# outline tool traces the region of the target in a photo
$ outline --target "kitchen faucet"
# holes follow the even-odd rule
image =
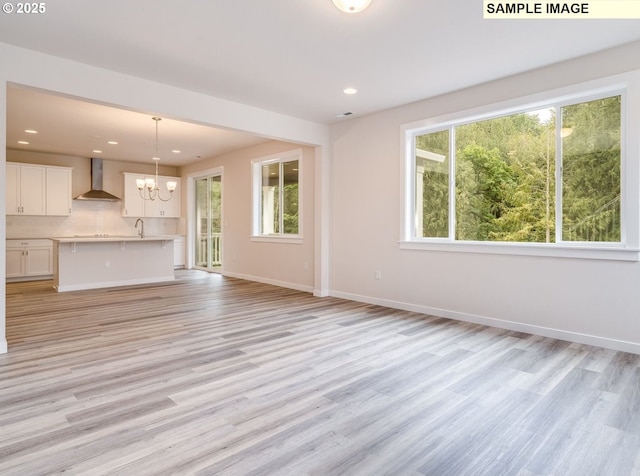
[[[142,219],[138,218],[136,222],[135,223],[134,228],[138,229],[138,226],[139,222],[141,226],[139,231],[138,232],[138,236],[139,234],[140,238],[144,238],[144,223]]]

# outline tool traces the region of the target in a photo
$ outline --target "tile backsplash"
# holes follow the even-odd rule
[[[109,234],[114,235],[134,235],[138,232],[134,227],[137,218],[122,217],[121,212],[121,202],[91,201],[78,201],[74,200],[72,206],[72,212],[70,216],[59,217],[47,216],[17,216],[7,215],[6,220],[6,235],[7,239],[24,238],[44,238],[80,235]],[[183,219],[171,218],[144,218],[145,235],[168,235],[179,234],[183,224]]]

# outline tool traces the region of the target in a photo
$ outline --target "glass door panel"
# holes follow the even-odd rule
[[[212,176],[195,180],[196,208],[195,259],[195,267],[211,270],[222,267],[222,196],[222,176]]]

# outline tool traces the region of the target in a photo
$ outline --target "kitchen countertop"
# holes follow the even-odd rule
[[[80,235],[82,236],[58,237],[52,237],[51,240],[63,243],[76,243],[99,242],[112,242],[135,241],[172,241],[176,239],[176,235],[166,235],[146,236],[142,239],[137,235],[114,235],[102,236]]]
[[[48,240],[52,239],[48,236],[44,237],[36,237],[30,236],[32,237],[6,237],[6,241],[11,240]]]

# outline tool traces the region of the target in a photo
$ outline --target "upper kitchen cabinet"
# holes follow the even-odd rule
[[[143,180],[150,177],[140,174],[124,173],[124,185],[123,216],[136,217],[180,218],[180,202],[181,192],[180,187],[181,181],[181,177],[176,177],[158,176],[158,184],[162,198],[172,197],[169,201],[164,201],[157,198],[153,200],[143,199],[135,181],[139,179]],[[167,182],[177,182],[176,190],[170,195],[167,189]]]
[[[136,180],[141,177],[139,174],[124,173],[124,194],[122,202],[123,207],[122,212],[123,216],[132,217],[144,217],[144,202],[137,187]]]
[[[46,171],[45,167],[34,165],[7,163],[6,168],[6,215],[46,215]]]
[[[46,166],[46,214],[52,216],[67,216],[71,214],[72,202],[72,168],[62,167],[54,167]]]
[[[7,163],[6,170],[6,215],[60,215],[65,216],[71,214],[72,176],[72,168],[16,163]]]
[[[166,199],[170,198],[168,201],[164,201],[157,198],[153,201],[147,200],[145,202],[145,216],[150,217],[180,218],[180,177],[172,177],[158,176],[158,185],[161,196]],[[167,185],[168,182],[174,182],[177,184],[175,190],[171,194],[168,190]]]

